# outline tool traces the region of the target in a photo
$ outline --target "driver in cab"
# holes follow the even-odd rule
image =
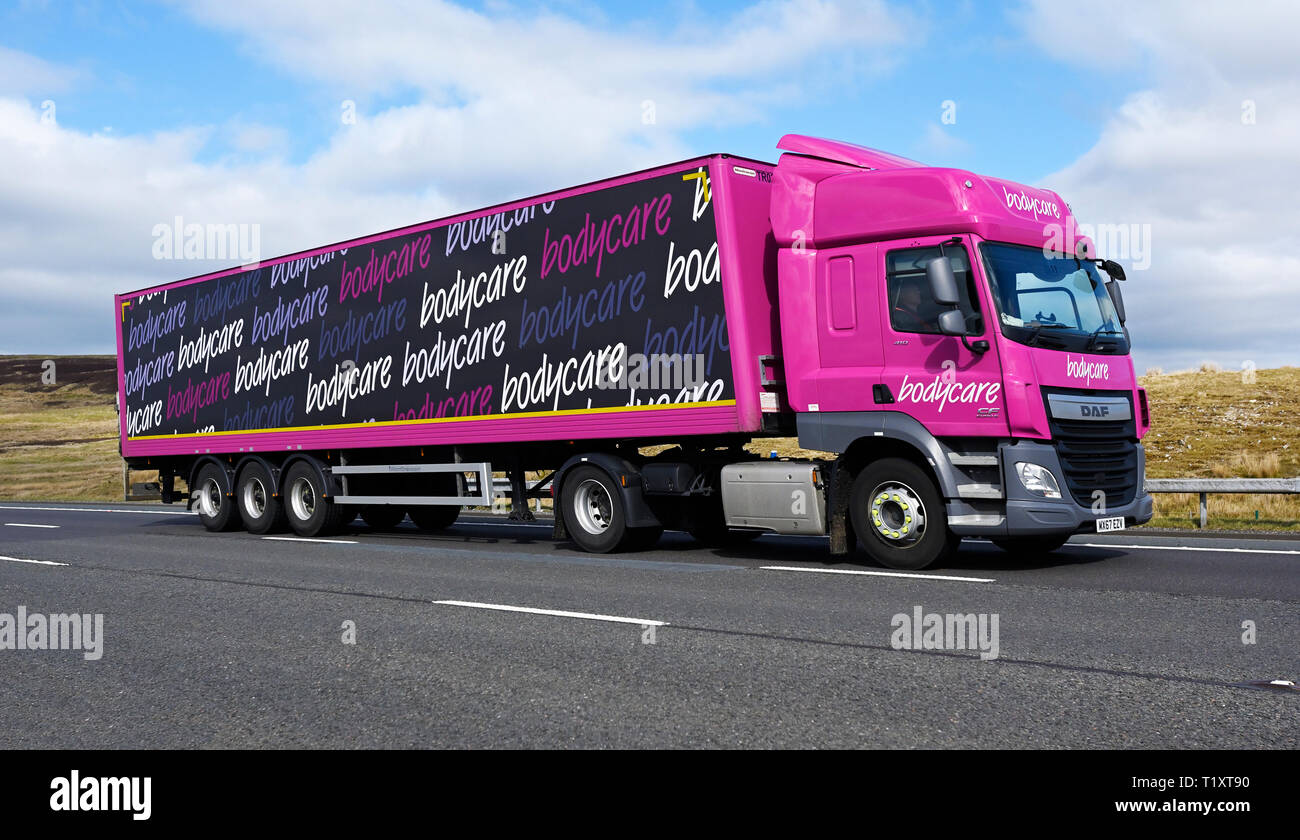
[[[928,318],[922,313],[923,297],[920,281],[910,281],[901,284],[891,313],[891,320],[896,330],[907,332],[938,333],[937,318]]]

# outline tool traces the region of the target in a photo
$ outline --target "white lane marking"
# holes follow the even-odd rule
[[[786,571],[852,575],[892,577],[924,579],[979,583],[988,583],[995,582],[995,579],[896,572],[833,569],[804,567],[772,566],[763,566],[759,569]]]
[[[1090,547],[1182,551],[1217,552],[1259,554],[1300,555],[1300,550],[1284,550],[1276,549],[1272,550],[1260,549],[1225,548],[1179,546],[1137,545],[1114,544],[1074,543],[1067,543],[1067,545]]]
[[[19,527],[45,529],[57,529],[61,527],[57,525],[25,523],[3,523],[7,527]]]
[[[197,511],[145,509],[138,510],[122,509],[107,509],[72,507],[48,507],[32,506],[0,505],[0,510],[25,510],[40,511],[73,512],[119,513],[134,514],[165,515],[197,515]]]
[[[292,537],[284,536],[262,536],[263,540],[302,542],[315,543],[338,544],[358,544],[358,541],[352,540],[346,540],[315,538]]]
[[[56,566],[67,566],[70,564],[59,562],[10,557],[8,556],[0,556],[0,561],[4,561],[20,563]]]
[[[505,605],[451,600],[432,601],[432,603],[442,605],[542,615],[558,617],[562,617],[659,627],[667,626],[667,622],[655,620],[567,611],[553,610]]]

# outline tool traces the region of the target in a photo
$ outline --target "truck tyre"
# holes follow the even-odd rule
[[[1053,552],[1065,544],[1068,540],[1070,535],[1061,535],[1005,538],[992,540],[993,544],[1005,551],[1014,555],[1025,556],[1036,556]]]
[[[461,510],[460,506],[450,505],[420,505],[410,507],[409,514],[416,527],[423,531],[435,532],[444,530],[454,524]]]
[[[919,570],[951,557],[956,551],[961,539],[948,529],[944,503],[930,474],[910,461],[898,458],[886,458],[868,464],[855,478],[852,486],[850,503],[852,523],[859,542],[870,557],[886,567],[903,570]]]
[[[404,507],[397,505],[373,505],[362,508],[360,512],[361,517],[372,530],[379,531],[390,531],[394,529],[406,518],[407,512]]]
[[[339,529],[345,521],[355,515],[355,510],[350,510],[326,497],[326,488],[322,486],[316,470],[306,462],[298,461],[290,467],[285,477],[283,488],[283,503],[288,522],[294,532],[303,537],[315,537],[331,533]]]
[[[562,512],[570,537],[582,550],[593,553],[607,553],[619,550],[628,535],[625,507],[620,490],[605,470],[592,466],[579,466],[566,476],[561,491]]]
[[[208,463],[201,468],[196,478],[194,493],[194,505],[198,512],[200,521],[208,531],[217,532],[229,531],[238,527],[241,522],[235,500],[226,496],[224,490],[226,478],[224,469],[215,463]]]
[[[246,530],[250,533],[260,535],[283,529],[285,520],[281,499],[275,492],[274,478],[262,463],[250,462],[241,470],[236,488],[235,499]]]

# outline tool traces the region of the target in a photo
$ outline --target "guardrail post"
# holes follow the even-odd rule
[[[1208,507],[1207,498],[1208,494],[1202,491],[1199,495],[1199,503],[1200,529],[1206,529],[1208,520]]]

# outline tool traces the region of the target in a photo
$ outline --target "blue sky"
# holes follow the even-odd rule
[[[774,161],[776,140],[786,131],[848,139],[936,164],[962,166],[1024,182],[1033,182],[1075,160],[1095,143],[1105,120],[1129,91],[1142,85],[1144,72],[1097,72],[1060,62],[1019,33],[1014,5],[998,8],[963,2],[937,2],[918,7],[906,42],[887,51],[888,69],[874,68],[875,56],[831,55],[800,70],[805,96],[772,102],[759,119],[741,125],[699,126],[682,133],[693,153],[725,151]],[[291,72],[239,35],[204,24],[173,3],[73,2],[65,3],[19,2],[0,14],[0,44],[72,69],[76,80],[57,95],[60,125],[88,133],[142,134],[184,126],[246,124],[282,128],[288,144],[275,150],[291,162],[302,162],[326,143],[337,127],[339,99],[355,98],[362,111],[374,112],[421,102],[421,91],[399,84],[360,96],[342,86]],[[645,17],[645,3],[551,4],[540,7],[593,16],[612,28],[644,31],[656,39],[671,40],[695,20],[719,24],[746,17],[747,3],[669,4],[680,15],[677,22]],[[213,161],[247,154],[228,135],[217,134],[201,151],[198,160]],[[944,101],[956,102],[956,125],[940,124]],[[930,141],[930,132],[940,127],[953,139],[949,148]],[[1080,50],[1079,37],[1061,37],[1061,49]],[[492,4],[465,4],[482,10]]]
[[[1084,222],[1137,227],[1147,253],[1109,255],[1150,265],[1129,275],[1128,297],[1138,364],[1180,369],[1211,359],[1226,366],[1296,363],[1297,348],[1256,325],[1257,312],[1300,319],[1300,241],[1289,223],[1300,170],[1300,82],[1288,34],[1300,28],[1300,6],[1273,0],[1245,3],[1016,0],[1007,3],[768,0],[716,3],[487,3],[211,0],[20,2],[0,9],[0,264],[0,353],[112,352],[112,335],[102,302],[113,294],[225,266],[157,261],[151,253],[153,227],[182,215],[193,222],[256,222],[266,257],[693,155],[722,151],[775,161],[779,136],[791,132],[850,140],[914,158],[1057,189]],[[346,102],[356,103],[356,124],[340,120]],[[653,124],[641,120],[646,99],[656,106]],[[955,124],[941,120],[948,101],[955,103]]]

